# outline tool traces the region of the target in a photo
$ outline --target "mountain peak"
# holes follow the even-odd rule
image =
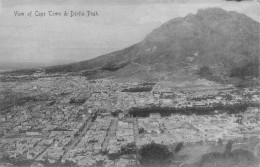
[[[218,16],[229,15],[231,14],[227,11],[223,9],[219,8],[207,8],[205,9],[199,9],[197,13],[197,16],[205,16],[203,17],[208,16]]]
[[[196,17],[207,22],[219,22],[219,23],[230,18],[232,18],[233,15],[229,12],[223,9],[219,8],[205,8],[207,9],[202,9],[198,10],[197,15],[196,13]]]

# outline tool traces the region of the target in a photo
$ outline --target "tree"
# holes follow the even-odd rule
[[[145,131],[143,127],[139,128],[139,134],[143,134]]]
[[[224,154],[229,154],[230,153],[232,149],[233,141],[231,140],[229,140],[226,146]]]
[[[135,143],[133,142],[131,143],[129,143],[121,147],[120,151],[122,155],[135,154],[137,148]]]
[[[223,145],[223,139],[219,138],[218,140],[218,144],[221,145]]]
[[[209,68],[210,67],[203,66],[205,67],[201,67],[197,73],[199,76],[204,77],[212,76],[212,74],[213,74]]]
[[[183,142],[179,142],[175,149],[175,153],[177,153],[181,150],[183,146]]]
[[[166,146],[161,144],[158,144],[153,142],[142,146],[138,152],[139,158],[140,165],[141,164],[145,166],[162,166],[170,163],[171,158],[173,158],[174,157],[172,152],[170,152]]]

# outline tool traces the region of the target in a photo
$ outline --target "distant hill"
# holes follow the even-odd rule
[[[12,70],[23,69],[28,69],[44,67],[49,66],[53,66],[57,65],[61,63],[68,63],[68,61],[51,62],[32,62],[34,61],[30,62],[31,61],[25,62],[18,62],[20,61],[16,62],[14,61],[10,62],[6,61],[8,62],[0,62],[0,71]]]
[[[254,78],[259,76],[259,40],[260,24],[247,16],[236,12],[229,12],[219,8],[210,8],[199,10],[196,15],[190,14],[185,17],[175,18],[165,23],[151,33],[147,35],[145,39],[141,42],[122,50],[111,53],[89,60],[70,64],[48,67],[45,69],[47,73],[59,73],[78,72],[90,78],[114,77],[119,78],[129,78],[137,80],[160,80],[158,79],[171,80],[193,78],[201,77],[221,82],[233,82],[234,79],[244,80],[246,78]]]

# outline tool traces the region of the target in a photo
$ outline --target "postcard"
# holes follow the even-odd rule
[[[52,0],[0,0],[0,166],[7,167],[15,166],[34,167],[186,167],[259,167],[260,159],[260,112],[259,108],[260,96],[259,78],[260,34],[260,2],[256,0]]]

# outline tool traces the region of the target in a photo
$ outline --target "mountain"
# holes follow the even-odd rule
[[[125,49],[104,55],[90,60],[64,65],[48,67],[45,69],[47,73],[81,72],[82,74],[91,78],[111,77],[122,78],[129,78],[133,80],[156,80],[160,79],[171,80],[183,80],[193,78],[206,78],[210,80],[215,80],[221,82],[230,82],[237,78],[242,79],[259,76],[259,40],[260,24],[247,16],[236,12],[229,12],[219,8],[206,8],[198,11],[196,15],[190,14],[185,17],[175,18],[165,23],[145,37],[143,41]]]

